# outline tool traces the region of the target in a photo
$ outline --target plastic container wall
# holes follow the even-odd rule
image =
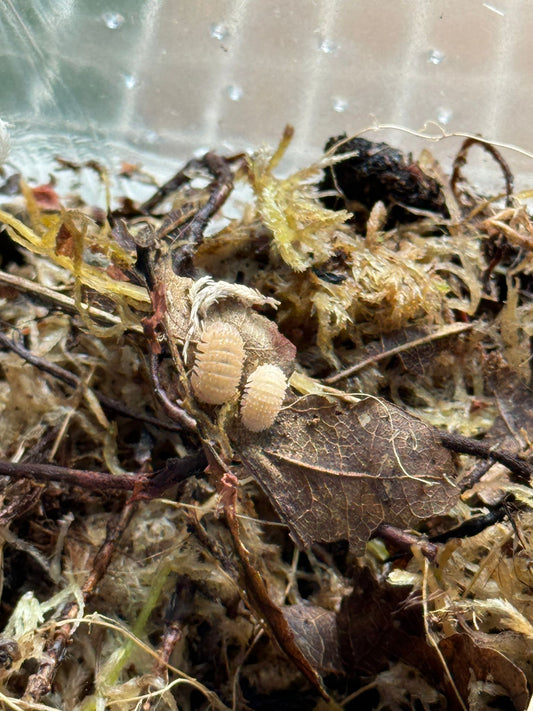
[[[209,149],[229,152],[276,144],[286,123],[292,123],[297,131],[285,166],[305,164],[319,155],[327,137],[379,124],[396,124],[418,131],[429,121],[429,133],[463,131],[533,150],[528,107],[533,87],[532,54],[527,28],[533,26],[533,4],[527,0],[466,1],[462,0],[290,0],[90,0],[5,0],[0,6],[0,117],[11,124],[12,164],[27,174],[43,181],[53,155],[80,160],[94,158],[112,164],[120,160],[139,161],[164,176],[187,157]],[[395,130],[366,135],[418,152],[425,143]],[[514,172],[531,179],[533,162],[529,157],[506,153]],[[461,144],[457,138],[428,147],[446,163]],[[479,166],[481,177],[485,164],[497,180],[499,170],[484,156]]]

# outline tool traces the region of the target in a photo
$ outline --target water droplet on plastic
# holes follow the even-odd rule
[[[155,131],[151,130],[149,130],[144,133],[144,139],[145,139],[147,143],[152,145],[158,142],[160,138],[159,134]]]
[[[138,80],[136,76],[132,74],[123,74],[123,77],[124,83],[127,89],[132,89],[138,86]]]
[[[102,19],[109,30],[110,29],[115,30],[120,28],[125,22],[125,18],[119,13],[110,11],[111,12],[106,12],[102,15]]]
[[[349,102],[345,99],[341,97],[334,97],[333,100],[333,108],[335,112],[339,113],[343,113],[348,108],[349,104]]]
[[[447,125],[451,119],[453,115],[453,111],[451,109],[444,107],[439,107],[436,113],[436,117],[438,122],[443,125]]]
[[[429,51],[427,61],[432,64],[437,65],[442,63],[447,56],[441,51],[437,49],[433,49]]]
[[[229,85],[226,89],[226,93],[230,100],[234,101],[238,101],[242,98],[243,94],[243,89],[239,85],[233,84],[235,85]]]
[[[338,45],[330,39],[323,37],[319,38],[318,46],[319,50],[320,50],[326,54],[332,54],[338,49]]]
[[[215,39],[222,41],[226,39],[229,35],[229,30],[227,26],[221,23],[215,23],[210,25],[209,32],[211,36]]]

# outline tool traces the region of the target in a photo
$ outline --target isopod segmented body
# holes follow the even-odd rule
[[[243,340],[236,327],[231,324],[223,322],[214,322],[202,331],[198,345],[191,380],[191,386],[197,398],[206,404],[220,405],[230,400],[235,394],[240,383],[245,355]]]
[[[241,421],[246,428],[253,432],[258,432],[266,429],[272,425],[281,408],[284,399],[287,386],[287,380],[284,373],[277,365],[265,364],[257,367],[248,378],[241,403]]]

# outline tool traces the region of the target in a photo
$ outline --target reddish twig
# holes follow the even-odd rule
[[[418,547],[426,558],[434,562],[439,550],[437,546],[426,539],[407,532],[394,526],[387,524],[380,524],[374,535],[387,541],[404,553],[412,554],[412,546]]]
[[[0,461],[0,476],[8,476],[14,479],[29,479],[40,482],[56,481],[94,491],[135,491],[134,499],[151,498],[161,495],[164,491],[188,477],[205,470],[207,462],[202,449],[194,454],[178,459],[169,459],[163,467],[150,475],[136,475],[132,474],[116,475],[105,472],[100,472],[74,469],[51,464],[27,462],[17,463],[6,461]]]
[[[50,464],[26,462],[17,463],[6,461],[0,461],[0,476],[8,476],[15,480],[23,478],[41,482],[57,481],[91,490],[117,490],[130,491],[139,486],[140,478],[134,475],[114,475],[109,473],[74,469]]]
[[[157,657],[154,662],[150,676],[155,680],[160,680],[166,685],[169,680],[168,669],[171,655],[176,645],[182,637],[183,631],[183,625],[193,610],[194,586],[192,582],[187,576],[179,577],[164,616],[165,626],[157,652]],[[159,705],[159,696],[152,696],[145,701],[142,707],[142,711],[149,711]],[[147,690],[149,692],[155,689],[152,684]]]
[[[154,392],[159,399],[161,404],[165,410],[167,415],[180,424],[182,428],[188,429],[195,432],[197,428],[196,421],[186,411],[168,397],[159,377],[158,357],[156,353],[152,352],[150,359],[150,371],[154,389]]]

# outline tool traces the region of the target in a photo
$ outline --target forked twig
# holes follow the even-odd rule
[[[475,456],[481,459],[497,461],[507,467],[522,482],[529,483],[533,481],[533,466],[519,455],[507,450],[498,450],[492,445],[488,445],[481,441],[458,434],[440,431],[438,433],[444,447],[452,451],[462,454],[467,454]]]

